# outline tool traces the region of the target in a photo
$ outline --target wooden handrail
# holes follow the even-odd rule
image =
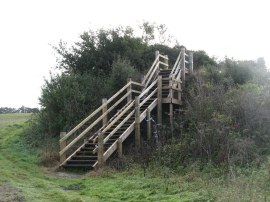
[[[177,65],[180,59],[181,55],[181,50],[180,52],[173,67],[171,72],[173,73],[174,72]]]
[[[148,92],[157,82],[157,78],[156,80],[152,82],[152,84],[147,87],[139,96],[139,98],[142,98],[147,92],[148,94]]]
[[[118,120],[122,117],[120,116],[124,116],[122,115],[124,114],[134,105],[135,101],[132,101],[127,108],[123,111],[109,124],[101,131],[104,133]]]
[[[135,110],[132,111],[127,115],[123,121],[121,121],[121,123],[117,125],[117,127],[111,132],[110,133],[104,140],[103,143],[106,143],[109,139],[122,125],[134,114]]]
[[[140,83],[134,81],[130,81],[132,82],[130,83],[138,86],[142,87],[144,86]]]
[[[142,82],[142,85],[144,85],[147,79],[152,71],[156,65],[157,61],[158,63],[159,57],[156,57],[156,58],[153,63],[149,70],[145,76]]]
[[[116,93],[109,99],[108,99],[106,103],[103,104],[93,112],[81,122],[74,128],[69,132],[62,138],[61,137],[60,142],[67,140],[70,136],[82,126],[88,121],[92,118],[106,106],[115,98],[125,90],[126,90],[127,87],[133,83],[132,81],[128,83]]]
[[[141,107],[144,103],[145,105],[145,101],[146,102],[156,93],[157,93],[158,88],[157,90],[157,88],[151,92],[140,104],[139,106]]]
[[[159,58],[160,57],[164,59],[168,60],[168,56],[166,56],[159,54]]]
[[[167,67],[168,67],[168,64],[163,62],[159,61],[159,64],[161,64]]]
[[[159,66],[159,63],[161,62],[158,62],[152,72],[148,78],[146,84],[145,82],[145,87],[147,87],[154,75],[157,71]]]

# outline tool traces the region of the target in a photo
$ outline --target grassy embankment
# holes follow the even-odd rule
[[[142,170],[138,168],[134,168],[128,171],[118,172],[110,170],[106,170],[98,173],[92,172],[84,174],[73,174],[62,172],[56,172],[50,169],[39,166],[39,158],[38,152],[28,147],[22,139],[24,129],[27,125],[23,123],[30,117],[22,114],[14,114],[10,115],[0,115],[0,201],[270,201],[269,182],[269,167],[266,165],[259,169],[249,169],[238,171],[234,171],[229,175],[225,175],[219,176],[217,170],[205,172],[201,172],[194,166],[190,171],[183,175],[178,175],[162,169],[155,169],[148,171],[146,177],[143,176]]]

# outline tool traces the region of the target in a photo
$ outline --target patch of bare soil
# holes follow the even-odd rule
[[[47,175],[50,176],[64,178],[79,178],[83,177],[83,175],[75,173],[67,172],[61,169],[60,170],[58,165],[54,167],[42,167],[43,172]]]
[[[0,202],[23,202],[25,201],[25,197],[22,195],[21,191],[14,187],[8,184],[4,184],[0,185]]]

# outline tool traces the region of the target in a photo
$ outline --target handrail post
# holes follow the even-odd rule
[[[193,53],[191,50],[189,53],[189,68],[190,74],[193,74]]]
[[[118,149],[118,157],[121,158],[122,158],[123,154],[123,142],[121,138],[119,138],[117,143]]]
[[[103,142],[104,138],[104,133],[100,131],[98,133],[98,162],[99,168],[102,168],[104,164],[104,160],[103,156],[104,152],[104,146]]]
[[[135,98],[135,147],[138,148],[140,147],[140,135],[141,137],[140,130],[140,105],[139,107],[140,103],[140,99],[137,95]]]
[[[127,88],[127,93],[131,93],[127,96],[127,102],[131,101],[132,99],[132,84],[130,84]],[[131,78],[128,78],[127,81],[127,83],[131,82]]]
[[[61,141],[60,142],[60,151],[61,151],[66,147],[67,143],[67,141],[65,140]],[[67,152],[63,153],[64,154],[60,155],[60,164],[64,162],[65,161],[67,156],[66,153]],[[66,134],[66,132],[60,132],[60,139],[62,139]]]
[[[173,96],[173,88],[172,90],[173,83],[173,79],[172,81],[173,78],[171,74],[169,77],[169,95],[172,100]]]
[[[158,119],[158,124],[160,124],[161,126],[162,122],[162,76],[158,76],[158,87],[157,91],[158,103],[157,109]]]
[[[182,64],[181,65],[182,69],[181,73],[183,74],[181,76],[182,80],[181,78],[183,86],[185,86],[185,48],[183,47],[181,48],[181,52]]]
[[[167,59],[164,59],[164,63],[168,65],[166,66],[165,67],[164,69],[167,70],[168,68],[169,63],[168,62],[169,59],[168,59],[168,55],[165,55],[166,58],[167,56]]]
[[[159,57],[159,51],[155,51],[155,58]]]
[[[151,127],[151,112],[149,108],[147,108],[147,140],[150,141],[151,139],[151,132],[152,134]]]
[[[105,105],[102,110],[102,114],[106,113],[107,109],[107,99],[105,98],[102,99],[102,104],[106,104]],[[102,125],[105,126],[107,124],[108,120],[108,114],[107,114],[103,117],[102,121]]]

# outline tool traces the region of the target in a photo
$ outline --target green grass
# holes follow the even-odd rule
[[[169,170],[153,167],[146,172],[146,177],[143,176],[143,172],[141,168],[135,167],[127,171],[118,172],[109,169],[99,172],[93,172],[75,175],[71,173],[57,172],[42,168],[39,164],[39,153],[27,146],[22,137],[26,124],[21,123],[12,126],[8,126],[0,128],[0,201],[8,201],[13,195],[12,202],[23,198],[27,201],[93,201],[270,201],[270,196],[269,192],[270,186],[269,167],[266,163],[262,168],[240,170],[234,169],[227,175],[223,175],[219,176],[219,171],[211,168],[202,172],[195,166],[190,168],[188,172],[183,175],[173,173]],[[10,193],[3,193],[3,187],[9,188]],[[10,187],[15,187],[11,190]]]
[[[11,114],[0,114],[0,128],[2,128],[10,125],[23,123],[24,122],[29,119],[29,118],[31,115],[31,113],[13,113]]]

